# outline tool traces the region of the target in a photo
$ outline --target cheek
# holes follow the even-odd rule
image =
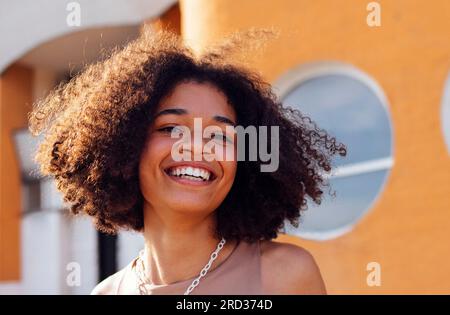
[[[234,159],[234,161],[224,161],[221,163],[224,174],[224,181],[225,181],[227,185],[231,185],[233,183],[236,173],[237,167],[237,163]]]
[[[228,174],[227,177],[231,178],[232,182],[234,179],[236,174],[237,168],[237,148],[236,141],[231,145],[227,145],[225,148],[225,159],[222,163],[222,166],[225,174]]]
[[[158,189],[161,187],[156,184],[160,181],[162,176],[160,168],[161,163],[170,153],[173,141],[170,139],[155,136],[150,138],[146,143],[140,158],[139,169],[139,183],[141,192],[146,200],[158,200],[159,196],[163,195],[163,192]]]
[[[159,137],[151,137],[146,143],[140,158],[140,168],[141,172],[145,171],[146,172],[153,173],[167,155],[170,154],[173,142],[173,140],[169,138],[170,139]]]

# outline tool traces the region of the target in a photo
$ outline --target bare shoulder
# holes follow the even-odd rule
[[[124,275],[125,269],[123,269],[108,277],[95,286],[95,288],[91,291],[91,295],[113,295],[117,294],[117,290],[120,283]]]
[[[266,294],[326,294],[325,286],[318,266],[312,255],[305,249],[297,245],[272,241],[261,241],[262,282],[264,290]]]

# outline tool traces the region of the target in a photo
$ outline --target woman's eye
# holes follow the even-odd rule
[[[212,139],[222,142],[226,142],[231,143],[231,141],[226,135],[219,133],[215,133],[211,134],[211,139]]]
[[[167,126],[157,129],[159,131],[165,133],[172,133],[174,131],[178,131],[178,126]],[[181,128],[179,131],[182,132]]]
[[[159,131],[164,132],[168,132],[170,133],[174,127],[175,126],[167,126],[169,127],[165,127],[157,129]]]

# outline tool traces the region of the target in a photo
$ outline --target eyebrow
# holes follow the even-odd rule
[[[156,114],[153,119],[155,119],[158,117],[165,115],[184,115],[188,113],[185,109],[177,108],[171,108],[160,111]],[[220,123],[228,124],[229,125],[236,126],[236,123],[232,120],[224,116],[216,115],[212,118],[216,121]]]

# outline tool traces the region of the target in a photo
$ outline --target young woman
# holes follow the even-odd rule
[[[318,268],[311,254],[301,247],[273,241],[287,219],[296,226],[301,211],[307,208],[306,196],[319,203],[325,181],[322,174],[331,170],[331,159],[334,154],[346,155],[345,147],[299,112],[282,105],[265,82],[256,74],[226,59],[231,46],[216,46],[198,56],[182,44],[180,39],[168,32],[145,30],[142,36],[105,60],[90,66],[68,83],[59,87],[44,100],[37,104],[30,114],[30,130],[36,135],[44,131],[46,136],[36,155],[43,174],[53,176],[73,213],[86,213],[94,218],[97,229],[114,234],[121,228],[142,232],[146,246],[129,265],[96,286],[91,294],[325,294],[325,287]],[[279,161],[275,171],[263,172],[260,167],[267,163],[263,158],[237,160],[236,149],[241,140],[234,131],[236,126],[249,127],[277,127],[279,131],[278,146],[272,146],[270,140],[276,135],[268,132],[270,150],[278,150]],[[172,135],[185,136],[190,130],[195,134],[196,122],[201,121],[201,140],[186,144]],[[231,153],[232,159],[219,158],[219,148]],[[250,151],[253,139],[244,142],[244,148]],[[215,150],[204,149],[212,142]],[[180,153],[184,159],[175,158]],[[240,43],[246,41],[243,34]]]

